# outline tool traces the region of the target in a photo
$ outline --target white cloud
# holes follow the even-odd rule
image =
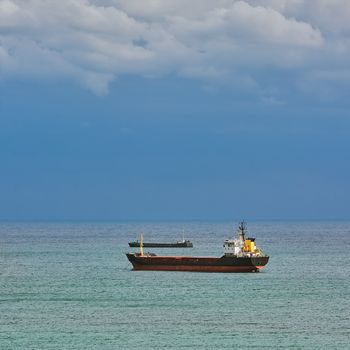
[[[255,91],[267,84],[269,90],[278,88],[278,80],[267,82],[265,71],[274,74],[299,70],[308,72],[307,76],[323,77],[316,72],[332,72],[332,76],[337,76],[337,68],[341,71],[347,70],[350,50],[350,3],[346,0],[315,0],[311,2],[307,0],[194,0],[190,2],[183,0],[27,0],[0,0],[0,77],[9,78],[16,76],[62,77],[75,80],[98,94],[107,93],[109,83],[122,74],[134,74],[150,77],[173,74],[200,79],[241,84],[245,82]]]

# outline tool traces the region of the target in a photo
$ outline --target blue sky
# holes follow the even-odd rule
[[[349,41],[350,27],[347,20],[350,8],[347,1],[314,1],[312,9],[308,1],[194,1],[191,6],[181,1],[146,1],[142,4],[136,1],[65,1],[48,5],[43,0],[21,1],[0,0],[0,220],[233,220],[349,220],[350,176],[349,154],[350,146],[349,91],[350,84]]]

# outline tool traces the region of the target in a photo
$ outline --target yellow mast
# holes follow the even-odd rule
[[[141,232],[140,239],[140,255],[143,256],[144,255],[143,250],[143,235]]]

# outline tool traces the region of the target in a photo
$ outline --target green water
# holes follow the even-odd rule
[[[137,233],[143,231],[148,240],[174,241],[181,238],[183,228],[194,244],[194,249],[156,250],[160,253],[221,256],[223,240],[229,237],[233,230],[230,223],[159,223],[129,224],[0,224],[1,249],[0,322],[0,349],[215,349],[350,349],[350,298],[349,273],[350,223],[301,223],[297,224],[257,223],[248,226],[257,238],[257,242],[272,258],[263,272],[256,274],[218,274],[179,272],[134,272],[124,254],[128,249],[127,242],[135,239]]]

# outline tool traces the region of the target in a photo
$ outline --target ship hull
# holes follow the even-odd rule
[[[173,256],[143,256],[128,253],[127,256],[132,265],[134,270],[168,271],[181,271],[204,272],[257,272],[267,264],[269,257],[266,256],[262,257],[228,257],[224,256],[220,258],[210,257],[195,257]]]
[[[186,242],[188,241],[184,242],[168,243],[143,243],[143,247],[146,248],[151,248],[149,247],[156,248],[192,248],[193,246],[194,245],[190,242]],[[129,242],[129,247],[140,247],[140,242]]]

